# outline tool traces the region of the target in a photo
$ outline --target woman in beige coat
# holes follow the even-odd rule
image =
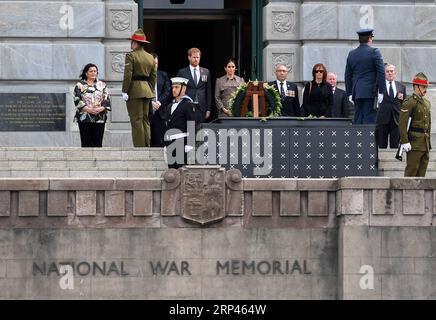
[[[233,92],[235,92],[240,85],[245,83],[244,79],[235,75],[236,65],[234,59],[228,59],[226,64],[224,68],[227,74],[217,79],[215,89],[215,100],[217,108],[219,112],[219,117],[226,117],[230,115],[230,111],[229,100]]]

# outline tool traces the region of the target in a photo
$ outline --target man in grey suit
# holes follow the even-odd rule
[[[335,118],[348,118],[351,106],[351,102],[349,101],[345,91],[341,89],[336,86],[337,82],[337,74],[330,72],[327,75],[327,82],[332,86],[334,102],[331,111],[330,117]]]
[[[198,123],[202,123],[210,116],[211,110],[212,93],[211,88],[211,79],[209,70],[199,66],[200,63],[201,53],[198,48],[192,48],[188,50],[188,59],[191,64],[187,67],[183,68],[178,71],[177,76],[185,78],[189,80],[186,93],[193,101],[199,105],[199,119],[197,119]]]
[[[379,93],[377,101],[381,102],[383,98],[383,93],[386,89],[385,82],[384,66],[382,57],[379,49],[371,47],[373,36],[373,29],[363,29],[358,31],[360,46],[349,53],[346,66],[345,75],[345,83],[347,95],[354,101],[355,107],[355,111],[354,124],[371,124],[375,123],[376,117],[376,102],[377,92]]]
[[[390,148],[398,148],[399,140],[399,130],[398,126],[401,103],[406,97],[406,88],[402,83],[395,81],[396,75],[395,66],[391,64],[386,64],[385,68],[386,80],[386,88],[383,100],[379,105],[376,123],[377,123],[376,132],[377,143],[379,148],[387,148],[388,138],[389,136],[389,144]]]

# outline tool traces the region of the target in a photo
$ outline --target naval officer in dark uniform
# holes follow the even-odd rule
[[[354,101],[355,111],[354,124],[371,124],[375,123],[377,114],[376,107],[376,100],[378,95],[378,102],[382,101],[385,90],[385,76],[383,60],[379,49],[371,47],[373,36],[373,29],[363,29],[358,31],[360,46],[349,53],[346,66],[345,75],[345,83],[347,95]]]

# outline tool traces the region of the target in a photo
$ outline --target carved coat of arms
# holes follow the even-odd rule
[[[225,169],[218,166],[186,166],[181,169],[181,216],[186,219],[202,224],[202,225],[223,219],[225,215]]]

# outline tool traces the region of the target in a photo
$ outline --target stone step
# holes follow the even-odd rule
[[[163,148],[62,148],[40,148],[18,147],[14,148],[4,147],[0,147],[0,160],[82,160],[128,160],[163,160]]]
[[[130,177],[135,178],[160,177],[161,173],[167,169],[162,148],[69,148],[59,147],[41,148],[19,147],[2,147],[0,150],[0,177]]]
[[[73,170],[78,167],[81,168],[96,168],[103,169],[101,168],[133,169],[145,169],[150,168],[163,169],[167,167],[163,159],[161,160],[109,160],[29,160],[0,160],[0,169],[36,169],[40,168],[53,169],[60,169],[65,168]]]
[[[406,164],[406,156],[403,157],[403,161],[399,161],[395,159],[396,149],[380,149],[378,156],[379,160],[378,164],[379,174],[380,176],[393,177],[403,177]],[[426,177],[431,178],[436,178],[436,151],[430,151],[430,161],[427,168]]]
[[[31,178],[42,177],[40,178],[55,177],[63,178],[69,177],[80,178],[111,177],[118,178],[122,177],[133,178],[151,178],[160,177],[162,173],[165,169],[161,170],[162,169],[122,169],[118,170],[113,168],[106,169],[90,168],[78,168],[73,170],[68,168],[53,169],[41,168],[34,169],[18,169],[8,170],[0,169],[0,178],[6,178],[10,177],[15,178],[20,177]]]
[[[397,149],[379,149],[378,156],[379,160],[390,160],[399,162],[399,161],[395,159],[395,154],[396,156]],[[436,150],[431,150],[430,153],[430,162],[433,158],[436,162]]]

